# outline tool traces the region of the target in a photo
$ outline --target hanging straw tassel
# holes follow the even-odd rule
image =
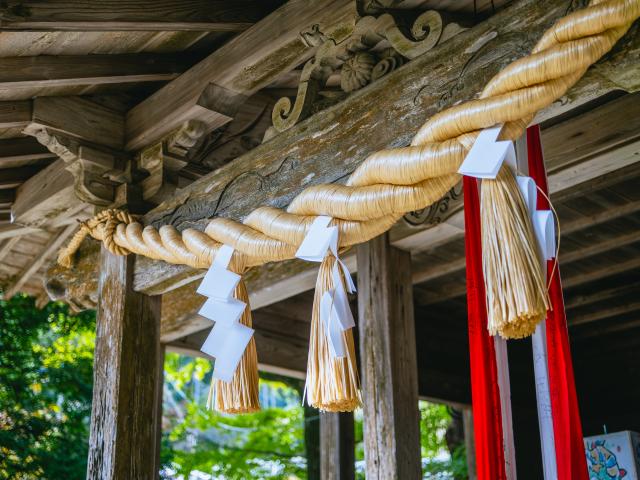
[[[336,260],[333,255],[328,254],[321,263],[315,291],[312,315],[309,351],[307,371],[307,380],[305,388],[308,404],[323,411],[336,412],[352,411],[361,405],[361,400],[355,356],[355,349],[352,328],[342,331],[342,338],[345,343],[347,356],[341,357],[336,357],[332,355],[326,330],[320,316],[320,309],[321,299],[324,293],[334,288],[332,270]],[[344,286],[344,279],[342,271],[340,277]]]
[[[252,336],[243,354],[231,382],[226,382],[213,377],[207,402],[207,408],[216,410],[225,413],[235,414],[256,412],[260,410],[259,397],[259,383],[258,366],[255,340]],[[247,305],[240,319],[240,323],[248,327],[252,327],[252,318],[247,289],[242,279],[235,289],[234,295],[236,299],[246,303]]]
[[[529,214],[518,187],[513,173],[507,166],[503,166],[495,180],[483,180],[481,186],[481,215],[483,267],[487,299],[488,328],[491,335],[497,334],[507,339],[522,338],[533,334],[537,324],[545,318],[549,304],[542,264]]]

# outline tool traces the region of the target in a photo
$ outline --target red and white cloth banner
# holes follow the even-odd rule
[[[588,476],[584,451],[582,431],[572,364],[559,268],[559,264],[554,267],[555,259],[547,261],[547,276],[551,275],[549,292],[551,308],[548,312],[545,324],[546,336],[547,366],[556,460],[557,476],[558,480],[587,480]],[[548,195],[547,180],[543,157],[539,126],[535,125],[527,129],[527,145],[529,174],[534,180],[541,191]],[[551,208],[545,195],[537,195],[537,210],[546,210]]]

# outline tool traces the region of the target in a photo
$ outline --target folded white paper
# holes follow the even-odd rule
[[[296,257],[307,261],[322,262],[329,251],[337,258],[332,270],[333,288],[324,293],[320,303],[320,320],[325,327],[329,341],[330,348],[333,356],[341,357],[346,355],[342,333],[346,329],[354,327],[355,323],[349,304],[347,293],[355,293],[355,286],[347,267],[338,257],[338,228],[328,226],[332,218],[325,216],[318,216],[309,228],[303,241],[296,253]],[[346,283],[346,291],[341,279],[341,269]]]
[[[535,181],[532,177],[524,176],[517,176],[516,178],[518,186],[524,200],[524,202],[528,209],[531,214],[536,213],[537,205],[537,189]]]
[[[216,322],[200,351],[215,358],[213,377],[227,382],[231,380],[244,351],[253,334],[254,330],[240,323],[239,320],[247,306],[245,302],[233,298],[233,293],[241,278],[238,274],[227,270],[233,251],[231,247],[223,245],[218,251],[211,266],[196,292],[209,297],[199,311],[199,314]]]
[[[208,298],[200,309],[198,313],[207,318],[216,322],[216,324],[221,323],[232,324],[230,323],[238,322],[246,307],[246,303],[233,298],[225,301],[214,298]]]
[[[496,177],[504,161],[516,172],[516,162],[515,149],[512,141],[498,141],[497,139],[504,125],[500,124],[498,125],[481,131],[458,171],[461,174],[478,178],[488,178],[492,179]]]
[[[330,249],[335,257],[337,253],[337,241],[338,231],[337,227],[330,227],[327,225],[331,222],[332,218],[327,216],[318,216],[313,222],[309,228],[303,241],[296,252],[296,257],[307,261],[318,262],[322,262],[324,258]]]
[[[537,210],[533,218],[533,225],[539,244],[542,255],[545,260],[550,260],[556,256],[556,247],[555,230],[553,212],[550,210]]]
[[[240,360],[254,332],[253,329],[236,322],[231,324],[217,323],[212,329],[201,349],[201,351],[215,358],[213,377],[227,382],[231,381]]]

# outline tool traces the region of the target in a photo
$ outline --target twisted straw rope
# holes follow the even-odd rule
[[[590,66],[613,47],[640,15],[640,0],[593,0],[588,7],[560,19],[543,36],[529,55],[512,63],[491,79],[479,98],[450,108],[435,115],[421,127],[408,147],[381,150],[369,156],[351,175],[346,185],[318,185],[307,188],[296,197],[285,211],[270,207],[258,207],[242,223],[218,217],[211,220],[204,232],[189,228],[180,234],[173,226],[145,227],[122,212],[106,211],[86,223],[58,257],[62,264],[69,266],[73,254],[87,234],[103,242],[110,251],[116,254],[134,253],[176,264],[184,264],[196,268],[209,268],[219,247],[224,243],[235,248],[230,268],[240,272],[248,267],[292,258],[316,215],[328,215],[339,228],[341,248],[363,242],[385,232],[406,212],[425,208],[439,199],[459,181],[458,168],[482,129],[504,122],[501,138],[514,140],[520,136],[539,110],[551,104],[579,80]]]

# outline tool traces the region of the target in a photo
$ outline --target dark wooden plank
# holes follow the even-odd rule
[[[77,96],[70,96],[66,97],[39,97],[33,100],[33,111],[31,120],[29,124],[29,134],[33,134],[39,128],[44,128],[93,143],[118,149],[122,148],[124,139],[124,116],[118,112],[85,98]]]
[[[140,53],[138,54],[52,56],[6,57],[0,58],[0,88],[26,88],[61,87],[83,85],[101,85],[119,83],[169,81],[175,78],[193,64],[192,56],[187,53],[175,54],[162,54]]]
[[[161,376],[159,331],[160,313],[160,297],[147,297],[132,290],[133,256],[115,256],[103,249],[101,255],[100,296],[97,315],[97,325],[94,360],[94,382],[87,478],[114,479],[143,478],[150,479],[157,478],[155,456],[157,439],[158,391]]]
[[[0,189],[0,207],[5,208],[10,207],[14,201],[16,192],[15,190],[7,189]]]
[[[0,102],[0,128],[4,129],[11,128],[21,128],[27,125],[31,119],[32,109],[31,101],[27,100],[22,101],[10,101]]]
[[[34,138],[30,137],[19,137],[21,138],[0,139],[0,168],[6,168],[9,166],[19,166],[23,164],[32,163],[41,160],[56,158],[56,155],[52,153],[42,145]]]
[[[344,28],[343,22],[355,23],[355,2],[347,0],[290,0],[279,9],[233,39],[130,111],[127,117],[127,150],[136,150],[148,145],[180,126],[186,120],[195,119],[206,121],[212,129],[229,122],[229,117],[223,113],[204,111],[198,104],[198,99],[208,85],[213,84],[229,91],[230,95],[237,94],[248,96],[268,85],[282,73],[292,69],[313,54],[314,48],[308,45],[301,34],[315,27],[325,35],[331,37],[333,29]]]
[[[410,254],[391,247],[387,233],[357,247],[358,275],[358,323],[360,338],[360,358],[362,382],[366,476],[371,479],[416,479],[421,477],[420,433],[418,403],[418,371],[415,344],[415,333]]]
[[[29,166],[20,167],[0,170],[0,189],[13,189],[19,186],[40,170],[38,167]]]
[[[320,412],[320,471],[322,480],[353,480],[355,476],[354,420],[352,412]]]
[[[280,2],[268,1],[236,0],[231,2],[222,0],[179,0],[165,1],[143,0],[134,1],[126,0],[111,0],[107,2],[88,2],[84,0],[20,0],[0,6],[0,30],[37,31],[201,31],[236,32],[246,29],[273,9]]]

